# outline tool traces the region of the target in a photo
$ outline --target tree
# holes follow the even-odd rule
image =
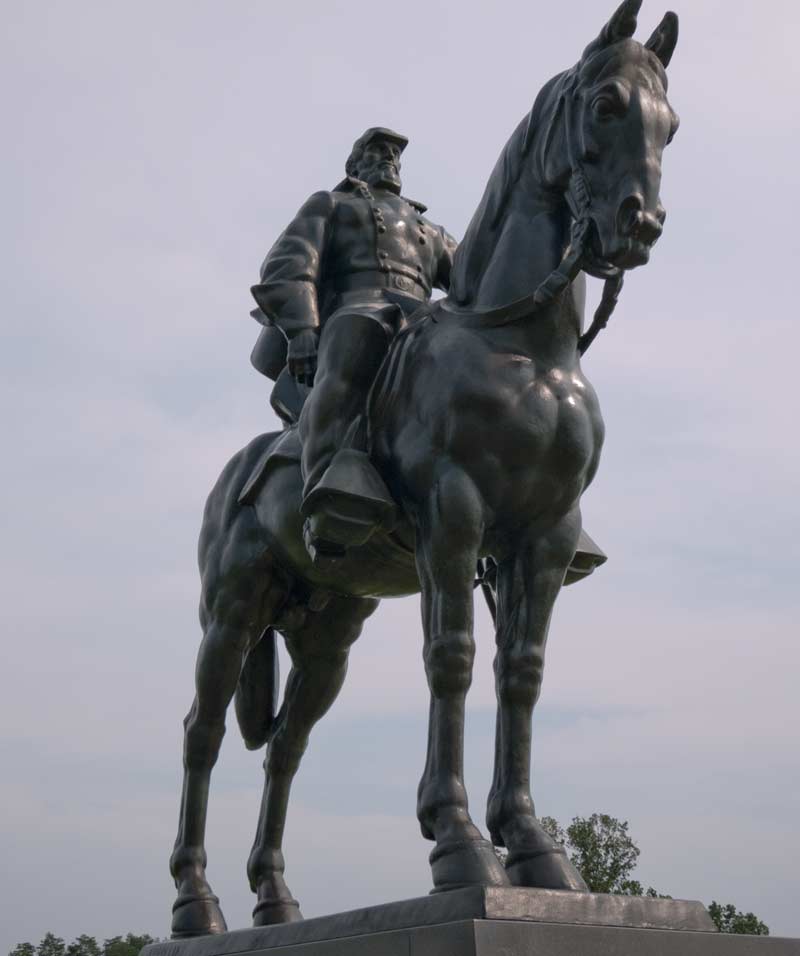
[[[722,905],[713,900],[708,909],[709,914],[721,933],[769,936],[769,928],[751,912],[745,913],[740,911],[732,904]]]
[[[139,935],[128,933],[126,937],[117,936],[106,940],[103,945],[103,956],[139,956],[140,951],[144,946],[157,940],[147,934]]]
[[[10,951],[9,956],[138,956],[143,947],[159,940],[147,934],[138,935],[129,933],[124,937],[116,936],[105,940],[102,947],[93,936],[79,935],[73,942],[66,946],[64,940],[47,932],[37,947],[28,942],[20,943]]]
[[[65,952],[66,948],[64,939],[55,936],[53,933],[47,932],[40,942],[36,950],[37,956],[65,956]]]
[[[36,952],[36,947],[32,944],[28,942],[18,944],[10,951],[9,956],[35,956]]]
[[[95,938],[84,934],[82,934],[66,947],[66,956],[102,956],[102,950]]]
[[[640,883],[629,878],[636,865],[640,851],[628,832],[628,823],[606,814],[595,814],[587,818],[575,817],[565,831],[553,817],[543,817],[540,822],[552,837],[567,848],[571,862],[581,873],[591,892],[631,895],[657,895],[653,889],[644,892]]]
[[[571,862],[581,873],[591,891],[627,895],[667,898],[652,887],[645,889],[639,881],[631,878],[641,852],[628,832],[628,823],[605,814],[593,814],[587,818],[575,817],[565,830],[553,817],[542,817],[539,822],[555,840],[567,849]],[[769,935],[769,928],[751,912],[743,913],[731,904],[721,905],[714,901],[708,907],[709,914],[719,931],[725,933],[753,935]]]

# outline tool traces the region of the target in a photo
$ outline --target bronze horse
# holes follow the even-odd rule
[[[368,417],[372,456],[403,516],[394,532],[378,532],[331,568],[315,567],[304,548],[299,508],[302,485],[295,430],[258,437],[229,462],[208,499],[199,543],[202,639],[197,662],[195,699],[185,723],[184,778],[179,830],[169,867],[179,890],[172,923],[175,937],[222,932],[226,924],[205,875],[204,833],[210,775],[224,734],[226,710],[235,693],[238,720],[248,747],[267,746],[263,800],[247,873],[257,900],[253,921],[260,926],[302,918],[283,876],[282,839],[291,785],[315,722],[329,709],[344,681],[349,649],[381,598],[421,592],[425,666],[431,697],[427,759],[418,792],[417,813],[424,836],[436,843],[430,857],[435,891],[475,884],[586,890],[581,877],[536,819],[530,787],[531,718],[542,680],[545,643],[553,604],[573,559],[581,530],[580,498],[597,469],[604,429],[595,392],[580,370],[580,357],[612,308],[624,270],[646,263],[666,215],[659,201],[662,152],[678,125],[667,99],[666,69],[677,41],[677,17],[669,12],[645,45],[632,39],[641,0],[625,0],[575,66],[548,82],[504,148],[457,254],[448,298],[425,308],[396,339],[372,394]],[[487,812],[489,842],[470,819],[463,779],[464,708],[474,656],[472,595],[478,566],[496,616],[497,753]],[[606,290],[592,329],[583,332],[585,272],[606,279]],[[275,632],[283,635],[293,664],[278,713]],[[504,868],[491,844],[509,848]]]

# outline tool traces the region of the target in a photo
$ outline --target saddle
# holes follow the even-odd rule
[[[382,477],[371,462],[368,452],[353,447],[343,447],[335,455],[319,481],[303,500],[300,513],[306,520],[304,528],[308,550],[313,555],[341,556],[346,549],[362,545],[377,531],[391,532],[397,524],[399,510]],[[262,454],[238,498],[240,505],[253,504],[270,470],[278,462],[301,462],[303,445],[296,426],[310,388],[297,383],[285,365],[277,376],[270,398],[271,407],[281,419],[286,429],[283,435]],[[395,336],[395,341],[376,377],[379,392],[385,392],[396,371],[397,344],[406,338],[407,327]],[[423,308],[412,315],[412,322],[417,315],[428,311]]]
[[[276,442],[269,445],[259,458],[237,499],[240,505],[250,505],[254,503],[270,470],[279,462],[295,462],[299,465],[302,454],[302,444],[296,425],[285,429]]]
[[[363,545],[376,530],[392,531],[397,522],[398,508],[382,478],[364,451],[345,447],[337,452],[320,480],[303,501],[300,514],[306,519],[305,532],[310,553],[329,551],[331,555],[342,555],[347,548]],[[304,402],[309,392],[308,386],[298,385],[285,366],[278,377],[271,396],[272,407],[287,426],[276,442],[270,444],[259,459],[238,497],[239,504],[248,505],[254,503],[269,473],[278,463],[293,462],[299,464],[302,458],[302,442],[297,425]]]

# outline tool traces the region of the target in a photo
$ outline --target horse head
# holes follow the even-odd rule
[[[676,133],[679,119],[667,100],[667,67],[677,43],[679,19],[669,11],[644,45],[633,39],[641,0],[625,0],[572,68],[552,78],[539,93],[531,109],[503,149],[455,257],[449,297],[462,308],[482,299],[495,304],[504,301],[507,275],[498,280],[494,267],[511,214],[530,208],[523,196],[565,197],[575,223],[581,225],[580,240],[563,253],[573,265],[601,278],[621,277],[623,271],[647,263],[652,246],[660,236],[666,214],[659,198],[663,149]],[[513,235],[517,258],[535,259],[541,237],[533,230],[528,236]],[[492,279],[484,289],[487,273]]]
[[[678,117],[667,101],[667,68],[678,38],[678,18],[669,11],[644,45],[633,39],[640,0],[625,0],[584,52],[563,92],[568,185],[566,195],[574,216],[588,220],[589,233],[583,267],[590,273],[603,276],[614,270],[634,268],[647,262],[653,245],[661,234],[666,213],[660,199],[662,153],[678,129]]]

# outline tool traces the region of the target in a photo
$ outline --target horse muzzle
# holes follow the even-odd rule
[[[666,214],[659,202],[654,212],[646,210],[641,195],[633,193],[621,202],[615,216],[611,217],[610,229],[604,230],[601,222],[595,219],[595,227],[592,232],[592,252],[596,258],[619,269],[627,270],[646,264],[649,260],[651,248],[661,235]]]

